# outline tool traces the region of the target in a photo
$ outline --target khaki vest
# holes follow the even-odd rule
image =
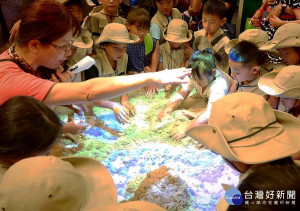
[[[93,13],[88,16],[87,20],[83,23],[83,27],[92,33],[92,37],[94,44],[94,48],[96,52],[96,53],[100,52],[100,44],[96,45],[95,42],[99,37],[102,32],[104,28],[108,23],[106,16],[107,15],[101,14],[105,12],[102,10],[98,13]],[[116,18],[115,16],[113,23],[117,23],[124,24],[125,26],[126,21],[127,20],[119,16],[117,16]]]
[[[125,53],[121,60],[117,62],[116,66],[116,70],[114,70],[109,62],[108,58],[107,58],[104,50],[102,49],[100,49],[100,51],[95,58],[94,58],[96,62],[95,66],[97,67],[99,75],[99,77],[105,77],[118,76],[126,73],[127,64],[128,60],[128,55]]]
[[[158,10],[151,20],[151,22],[155,23],[159,26],[161,33],[160,40],[160,44],[162,44],[166,41],[163,36],[164,30],[168,25],[169,23],[168,18]],[[172,15],[171,15],[173,19],[181,19],[181,15],[180,11],[176,8],[173,8],[172,11]]]
[[[166,42],[160,46],[160,55],[162,59],[163,69],[172,69],[181,67],[181,65],[186,59],[185,55],[184,54],[184,47],[182,46],[177,50],[172,50],[171,52],[171,47],[169,43],[170,42]]]

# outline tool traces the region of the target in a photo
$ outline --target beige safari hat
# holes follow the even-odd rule
[[[136,42],[140,40],[138,36],[134,35],[129,33],[125,25],[117,23],[109,23],[111,24],[107,24],[104,28],[103,31],[100,36],[96,41],[96,44],[99,44],[104,42],[123,43],[132,43]]]
[[[167,28],[165,28],[163,36],[165,39],[166,40],[172,42],[182,43],[190,41],[192,38],[192,33],[188,30],[188,26],[186,22],[184,20],[178,19],[172,19],[169,23]]]
[[[258,83],[259,88],[267,94],[273,96],[275,96],[287,98],[291,98],[300,99],[300,66],[292,65],[285,67],[278,72],[271,72],[262,76],[259,80]]]
[[[263,97],[256,94],[244,92],[240,92],[227,95],[212,104],[211,114],[207,125],[196,126],[188,130],[186,134],[190,136],[197,141],[229,160],[242,162],[248,164],[254,164],[263,163],[291,156],[291,155],[300,151],[299,131],[300,125],[300,120],[284,112],[273,110],[268,103]]]
[[[92,11],[93,7],[94,6],[89,3],[91,1],[89,0],[81,0],[83,13],[83,17],[89,16],[87,15]],[[73,0],[54,0],[62,4],[65,4]]]
[[[201,51],[207,48],[208,48],[212,49],[213,52],[213,48],[212,47],[210,42],[207,37],[201,35],[197,37],[196,37],[193,43],[193,48],[194,52],[196,50],[201,50]]]
[[[273,39],[269,41],[259,49],[262,50],[278,49],[282,48],[293,47],[300,47],[300,24],[296,23],[288,23],[278,28],[274,35]]]
[[[106,168],[95,159],[84,157],[69,157],[59,158],[52,156],[38,156],[21,160],[9,168],[3,177],[0,186],[0,205],[3,210],[41,210],[45,211],[86,210],[122,210],[118,207],[127,208],[126,203],[119,206],[117,204],[117,192],[112,177]],[[160,208],[160,210],[165,210],[158,206],[150,203],[149,207]],[[138,207],[139,203],[137,205],[133,202],[129,207]]]
[[[92,47],[93,43],[93,40],[90,38],[86,36],[79,36],[75,38],[74,37],[72,45],[78,48],[88,49]]]
[[[267,41],[268,43],[268,36],[266,32],[262,30],[258,29],[250,29],[246,30],[242,33],[239,35],[238,39],[233,39],[228,42],[225,46],[225,51],[228,55],[229,53],[231,48],[235,46],[238,42],[245,41],[243,40],[250,42],[254,44],[259,48],[265,44]]]

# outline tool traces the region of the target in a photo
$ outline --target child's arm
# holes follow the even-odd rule
[[[124,94],[123,96],[122,94],[121,101],[121,105],[122,105],[127,108],[129,112],[131,115],[135,115],[136,113],[136,108],[131,104],[130,103],[128,98],[128,94]]]
[[[124,107],[118,103],[110,101],[102,100],[101,101],[93,102],[95,105],[104,108],[108,108],[112,110],[113,110],[115,116],[118,122],[123,124],[128,122],[129,118],[129,111]]]
[[[191,91],[187,91],[182,88],[180,88],[178,92],[174,96],[162,110],[159,114],[158,116],[158,120],[161,121],[166,115],[170,115],[178,106],[180,106],[189,95]]]
[[[267,101],[270,105],[272,108],[272,109],[276,109],[278,105],[279,101],[279,97],[271,96],[270,96]]]
[[[236,91],[237,87],[236,83],[237,85],[237,81],[234,80],[233,83],[228,92],[229,94],[237,92]]]
[[[158,67],[159,55],[159,40],[157,40],[155,49],[152,54],[150,60],[150,66],[151,72],[156,72]],[[158,87],[156,86],[148,86],[144,89],[146,89],[146,97],[154,97],[155,93],[159,92],[158,91]],[[145,72],[147,72],[147,69],[145,69]]]

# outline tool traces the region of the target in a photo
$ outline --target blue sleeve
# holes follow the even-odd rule
[[[161,32],[159,26],[155,23],[151,23],[150,29],[149,32],[151,36],[155,39],[160,40]]]

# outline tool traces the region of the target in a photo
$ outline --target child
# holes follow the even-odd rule
[[[260,47],[260,50],[270,50],[275,49],[279,51],[280,55],[280,56],[283,60],[283,63],[287,65],[299,65],[300,63],[300,28],[298,23],[287,23],[279,28],[275,33],[274,38]]]
[[[215,61],[211,50],[207,48],[208,49],[200,50],[196,51],[192,56],[190,62],[190,66],[192,69],[192,77],[187,85],[183,85],[178,92],[169,102],[163,109],[160,113],[158,117],[159,121],[167,115],[170,115],[178,106],[182,104],[189,95],[194,88],[197,90],[197,94],[207,99],[208,97],[208,105],[206,110],[199,116],[194,120],[196,124],[202,124],[207,123],[210,116],[212,102],[213,102],[221,98],[227,94],[229,89],[232,84],[232,80],[227,74],[216,68]],[[179,132],[172,134],[173,138],[177,140],[185,137],[185,135]]]
[[[86,157],[69,157],[59,158],[52,156],[38,156],[27,158],[20,161],[9,168],[0,183],[0,203],[3,210],[43,210],[47,211],[60,210],[119,210],[133,210],[140,211],[144,210],[153,211],[166,211],[162,207],[146,201],[134,201],[117,204],[117,191],[112,177],[104,165],[94,159]]]
[[[50,153],[53,146],[57,143],[62,132],[62,125],[58,116],[46,105],[37,99],[27,96],[17,96],[11,98],[0,106],[0,134],[1,138],[0,147],[0,182],[2,177],[9,167],[18,161],[31,156],[45,155]]]
[[[168,25],[171,20],[174,19],[181,19],[181,15],[178,9],[176,8],[172,8],[177,5],[177,0],[153,0],[153,1],[157,8],[157,12],[156,13],[153,17],[151,21],[150,33],[153,38],[157,40],[159,40],[159,44],[163,44],[166,41],[163,36],[163,33],[165,29]]]
[[[128,15],[126,25],[130,33],[131,33],[139,37],[141,39],[137,42],[133,43],[129,43],[127,47],[128,60],[127,67],[127,75],[135,74],[143,72],[156,72],[158,64],[159,52],[159,46],[155,39],[154,40],[148,32],[150,25],[151,18],[148,11],[142,8],[134,8],[130,10]],[[157,91],[157,87],[153,86],[147,86],[146,89],[146,97],[153,97],[156,91]]]
[[[101,35],[96,41],[96,45],[101,49],[95,57],[97,72],[88,72],[87,70],[85,75],[86,79],[97,77],[108,77],[125,75],[127,66],[128,57],[126,53],[127,44],[136,42],[140,40],[138,36],[130,34],[128,32],[125,25],[117,23],[112,23],[105,26]],[[112,109],[114,112],[116,117],[119,122],[124,123],[128,121],[129,113],[135,114],[135,109],[129,102],[125,96],[125,101],[121,100],[121,106],[120,104],[108,101],[103,101],[93,102],[98,106]]]
[[[93,41],[94,41],[94,48],[95,52],[93,52],[99,54],[100,50],[99,45],[98,46],[95,42],[102,32],[105,26],[110,23],[117,23],[124,24],[125,26],[126,20],[118,15],[118,9],[119,5],[121,2],[121,0],[115,0],[111,1],[107,0],[98,0],[101,5],[102,3],[103,9],[99,12],[90,14],[87,18],[85,22],[83,24],[83,28],[84,28],[91,32]]]
[[[90,52],[91,54],[91,50],[93,43],[92,39],[84,35],[80,35],[73,39],[71,49],[72,52],[70,56],[68,56],[68,60],[67,61],[66,60],[64,66],[62,63],[62,68],[65,70],[69,69],[71,67],[85,57]],[[76,82],[81,82],[83,77],[83,71],[82,74],[80,73],[75,74],[75,78],[71,81]]]
[[[203,7],[202,22],[204,29],[201,30],[194,33],[194,37],[196,38],[201,35],[202,36],[206,36],[211,43],[211,44],[213,48],[214,52],[217,52],[221,58],[219,63],[220,65],[219,66],[224,72],[228,73],[229,68],[228,63],[228,56],[224,50],[225,46],[229,41],[229,39],[220,27],[224,25],[226,22],[226,7],[224,3],[218,0],[210,0],[205,3]]]
[[[275,33],[273,39],[260,48],[260,50],[274,50],[274,49],[278,50],[281,58],[284,65],[300,65],[300,29],[299,24],[295,23],[288,23],[278,28],[280,29],[278,29]],[[275,96],[269,96],[271,97],[267,100],[274,109],[278,108],[282,109],[282,106],[279,101],[279,98]]]
[[[202,125],[189,128],[186,134],[213,151],[219,154],[237,170],[243,173],[243,177],[250,173],[251,169],[258,168],[263,165],[283,159],[282,162],[292,162],[291,156],[300,151],[299,132],[300,124],[300,120],[295,118],[284,112],[273,110],[263,97],[252,93],[234,93],[226,96],[213,103],[209,120],[208,125]]]
[[[266,72],[259,67],[261,54],[259,50],[256,45],[250,42],[246,41],[240,41],[235,46],[230,49],[229,56],[229,63],[231,70],[231,75],[234,80],[234,83],[230,89],[230,93],[237,92],[249,92],[257,94],[263,96],[266,94],[258,88],[258,81],[261,76]]]
[[[269,73],[261,77],[258,84],[260,89],[269,95],[279,97],[282,104],[285,108],[284,110],[299,119],[300,119],[300,66],[292,65],[285,67],[279,72],[275,72]]]
[[[231,48],[237,44],[237,43],[245,40],[254,44],[259,48],[263,46],[267,41],[268,43],[268,37],[267,33],[259,29],[250,29],[245,31],[239,35],[238,39],[234,39],[229,41],[225,46],[225,51],[228,55],[229,53]],[[264,69],[264,70],[269,72],[272,71],[272,70],[274,66],[270,61],[270,60],[267,54],[263,54],[262,52],[262,56],[261,60],[262,64],[261,63],[260,68]],[[272,55],[273,55],[279,52],[275,51],[270,51],[270,50],[265,53],[272,53]]]
[[[177,68],[185,66],[186,61],[190,58],[185,58],[185,46],[184,44],[188,42],[192,39],[192,34],[188,29],[187,23],[184,21],[180,19],[175,19],[171,20],[168,26],[165,30],[163,36],[166,41],[165,43],[160,46],[160,58],[158,68],[158,70],[171,69]]]

